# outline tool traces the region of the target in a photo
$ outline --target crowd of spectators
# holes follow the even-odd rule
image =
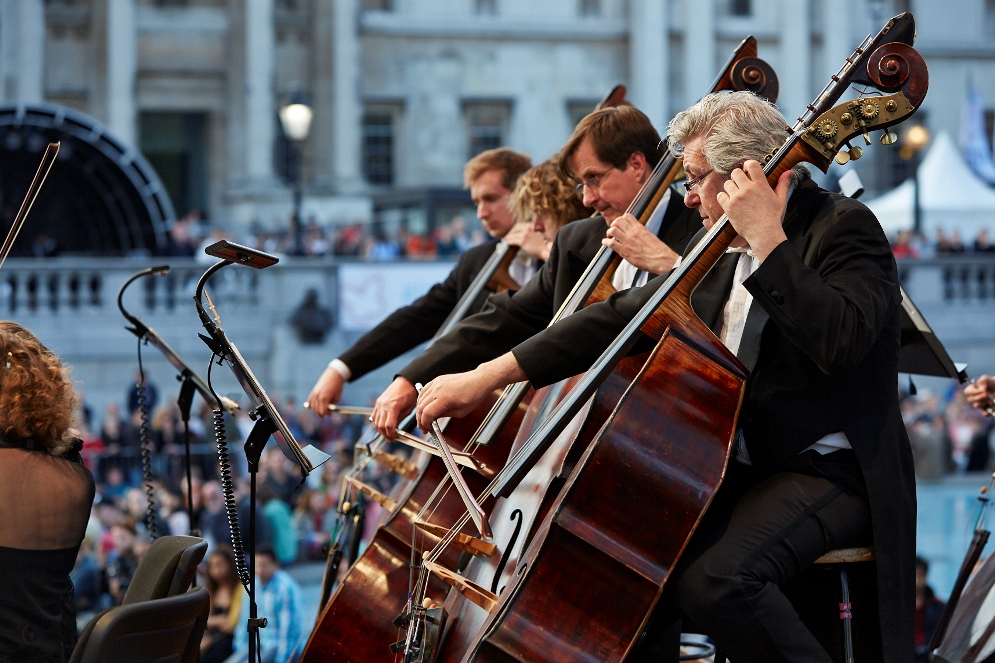
[[[924,233],[907,230],[900,231],[892,237],[892,247],[896,258],[926,258],[942,255],[995,253],[995,244],[991,240],[989,231],[985,229],[979,230],[973,241],[965,243],[958,230],[947,231],[938,227],[934,240],[930,242]]]
[[[921,389],[915,395],[903,394],[901,401],[901,410],[911,444],[917,478],[924,480],[936,480],[953,473],[992,471],[995,467],[995,421],[967,403],[959,386],[952,383],[945,393],[937,393],[928,389]]]
[[[217,455],[213,441],[213,415],[205,406],[190,416],[189,430],[192,453],[192,516],[188,504],[184,457],[184,429],[176,399],[159,405],[155,385],[147,383],[145,396],[151,413],[148,428],[153,470],[154,514],[149,521],[147,496],[144,490],[141,451],[141,413],[135,388],[129,388],[121,404],[110,402],[100,423],[92,422],[85,406],[80,412],[75,426],[84,442],[83,456],[97,483],[97,496],[73,576],[78,611],[83,616],[121,603],[143,556],[155,535],[187,534],[196,529],[209,543],[209,552],[202,569],[202,581],[211,591],[215,607],[205,640],[202,661],[224,661],[238,646],[238,624],[243,612]],[[274,402],[300,445],[313,444],[332,457],[302,483],[299,472],[274,443],[263,452],[257,477],[257,546],[272,562],[257,574],[264,589],[274,581],[272,601],[300,601],[289,585],[293,581],[277,569],[307,561],[323,561],[336,524],[336,512],[344,473],[352,466],[354,445],[362,431],[363,419],[337,413],[320,420],[290,397]],[[242,445],[253,423],[242,411],[226,419],[226,429],[234,477],[233,488],[243,537],[248,528],[249,492]],[[396,476],[371,463],[361,479],[388,492]],[[366,522],[375,522],[375,513]]]
[[[389,261],[403,258],[419,260],[453,257],[486,240],[482,230],[469,231],[465,218],[456,215],[450,221],[424,233],[414,233],[400,225],[389,234],[380,223],[369,224],[357,222],[341,225],[321,225],[312,217],[298,230],[295,220],[275,229],[264,229],[260,223],[251,223],[247,234],[232,238],[239,243],[270,253],[310,257],[332,256],[360,258],[372,261]],[[194,210],[177,220],[170,232],[167,245],[162,253],[167,256],[193,257],[203,255],[203,249],[220,239],[230,238],[226,233],[203,222],[198,211]]]

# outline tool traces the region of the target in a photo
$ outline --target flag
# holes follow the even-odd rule
[[[989,144],[985,125],[984,108],[983,102],[980,94],[969,80],[967,87],[967,96],[963,107],[961,123],[960,146],[966,162],[975,175],[990,185],[995,185],[995,161]]]

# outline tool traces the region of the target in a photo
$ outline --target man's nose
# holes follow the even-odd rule
[[[484,219],[488,209],[484,202],[482,202],[477,205],[477,217],[480,219]]]
[[[697,207],[700,203],[700,198],[695,191],[692,190],[686,193],[684,197],[684,202],[686,207],[691,208]]]
[[[585,207],[594,207],[594,205],[600,198],[595,188],[585,185],[583,192],[583,203]]]
[[[542,221],[538,218],[533,221],[532,230],[536,232],[543,233],[545,229]]]

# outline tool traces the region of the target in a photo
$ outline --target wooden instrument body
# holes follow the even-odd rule
[[[518,571],[463,661],[621,661],[638,637],[673,567],[721,483],[736,428],[737,416],[745,390],[746,369],[692,312],[687,291],[665,301],[645,330],[660,340],[592,444],[587,448],[519,564]]]
[[[474,558],[462,572],[462,576],[498,595],[502,593],[515,573],[522,555],[561,489],[571,468],[596,435],[645,361],[645,355],[624,360],[615,374],[601,386],[589,406],[582,410],[508,498],[499,498],[491,510],[489,520],[498,550],[493,556]],[[486,612],[465,598],[457,590],[450,590],[445,606],[448,617],[441,644],[434,663],[445,663],[462,659],[487,616]],[[536,392],[520,426],[511,451],[512,456],[571,389],[580,376],[575,376],[559,383],[542,388]],[[585,305],[601,301],[614,293],[611,277],[621,260],[617,255],[588,298]]]
[[[326,661],[355,661],[359,663],[394,660],[387,647],[404,635],[393,623],[404,607],[408,593],[414,524],[415,518],[437,487],[447,476],[445,465],[438,456],[425,454],[419,476],[410,482],[391,513],[386,517],[322,610],[301,659],[302,663]],[[515,427],[502,434],[489,446],[475,449],[473,456],[495,472],[499,471],[508,457],[513,440],[531,399],[530,393],[513,418]],[[433,523],[450,527],[465,511],[465,507],[455,491],[448,491],[436,499],[428,519]],[[489,411],[497,397],[497,392],[485,401],[468,417],[451,420],[446,431],[451,442],[469,438],[476,429],[477,424]],[[464,476],[474,495],[483,491],[490,477],[466,470]],[[434,576],[428,595],[441,604],[450,587]],[[438,561],[450,568],[456,568],[461,551],[452,546]],[[422,549],[432,548],[440,539],[435,535],[419,530],[417,536]],[[493,505],[494,500],[490,499],[481,505],[488,511]],[[471,523],[461,531],[476,535]]]
[[[624,361],[618,372],[605,382],[587,409],[582,410],[508,498],[499,498],[491,511],[490,522],[499,550],[494,556],[474,558],[461,575],[500,596],[511,587],[523,555],[560,492],[572,467],[594,438],[645,361],[646,354]],[[489,614],[465,598],[458,592],[451,589],[445,605],[448,619],[441,646],[434,663],[460,661],[472,645]],[[537,414],[531,422],[523,424],[517,442],[525,442],[533,429],[530,423],[537,425],[543,421],[546,413],[530,409],[530,414]],[[534,403],[549,389],[566,384],[558,396],[562,397],[577,379],[576,377],[536,392]],[[548,410],[559,402],[559,398],[546,400]],[[500,569],[500,576],[493,580]]]

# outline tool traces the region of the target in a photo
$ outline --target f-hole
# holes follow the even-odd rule
[[[496,594],[499,593],[497,586],[505,567],[519,537],[524,519],[521,509],[515,509],[509,518],[512,520],[518,519],[512,536],[506,547],[502,556],[499,562],[492,581],[491,592]]]

